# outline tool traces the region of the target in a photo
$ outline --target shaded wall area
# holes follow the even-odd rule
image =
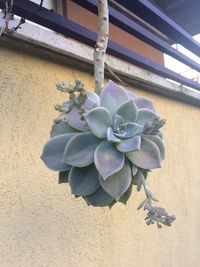
[[[136,211],[138,205],[144,198],[144,193],[137,193],[135,189],[126,207],[121,204],[114,205],[113,209],[88,207],[83,200],[73,198],[67,185],[57,185],[57,174],[47,169],[40,159],[42,148],[48,137],[52,121],[58,115],[52,105],[65,101],[65,95],[55,90],[55,83],[63,79],[72,80],[77,77],[83,80],[87,88],[92,89],[94,84],[93,76],[86,68],[82,69],[80,65],[67,59],[60,60],[58,55],[53,56],[32,48],[26,49],[11,42],[8,44],[1,41],[0,49],[0,182],[0,265],[4,267],[28,266],[33,267],[132,267],[136,266],[145,267],[184,267],[199,266],[200,256],[199,252],[200,246],[200,188],[199,169],[200,147],[200,123],[200,112],[198,108],[141,90],[129,87],[136,93],[148,97],[153,100],[161,116],[168,120],[164,130],[166,149],[166,159],[161,169],[152,172],[148,179],[156,197],[160,199],[160,205],[165,206],[170,213],[176,214],[177,219],[172,228],[164,228],[159,230],[154,226],[147,227],[144,222],[145,213]]]

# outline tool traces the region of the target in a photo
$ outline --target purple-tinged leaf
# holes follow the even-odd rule
[[[79,114],[80,110],[78,108],[74,107],[73,108],[68,114],[66,114],[67,121],[70,126],[80,131],[84,131],[85,132],[90,130],[85,120],[81,120],[81,115]]]
[[[88,112],[85,116],[85,118],[90,129],[94,135],[100,138],[105,138],[107,134],[107,130],[111,125],[112,127],[112,118],[109,111],[105,108],[101,107],[97,107]]]
[[[55,124],[53,125],[50,133],[51,138],[58,135],[66,134],[71,133],[75,133],[79,132],[78,130],[71,127],[67,122],[61,121],[57,123],[53,123]]]
[[[95,152],[94,159],[96,167],[100,174],[103,178],[105,180],[110,176],[120,171],[122,168],[123,167],[125,158],[123,153],[119,152],[116,148],[115,145],[107,141],[103,141],[103,142],[99,144]]]
[[[138,116],[136,122],[138,124],[142,126],[144,126],[146,122],[151,121],[158,117],[155,113],[147,109],[139,109],[138,112]]]
[[[107,108],[110,112],[113,117],[115,115],[118,108],[121,104],[129,99],[126,91],[123,87],[119,86],[110,80],[108,84],[104,87],[101,93],[100,98],[101,106]]]
[[[164,160],[165,156],[165,149],[164,144],[161,138],[155,135],[147,135],[149,136],[144,136],[156,144],[158,147],[159,148],[161,161]]]
[[[159,149],[158,148],[156,144],[149,140],[145,138],[142,138],[140,150],[139,151],[129,152],[126,153],[127,158],[135,165],[141,168],[146,169],[151,169],[160,168],[160,162],[161,162]]]
[[[80,133],[70,140],[65,149],[64,154],[62,160],[62,162],[69,164],[75,167],[85,167],[93,163],[94,161],[94,153],[101,140],[96,137],[91,133]]]
[[[76,195],[77,196],[82,196],[89,195],[93,193],[98,189],[100,185],[99,180],[99,174],[97,170],[94,165],[93,163],[92,165],[82,168],[72,167],[69,174],[69,183],[71,187],[72,194]]]
[[[124,139],[120,142],[122,143],[117,144],[117,149],[121,152],[127,152],[136,151],[140,149],[141,139],[141,137],[139,136],[135,136],[133,137],[128,139]]]
[[[122,141],[120,139],[115,136],[111,127],[110,126],[107,130],[107,140],[110,142],[115,143],[119,143]]]
[[[112,203],[114,199],[107,193],[104,191],[102,187],[99,187],[93,194],[85,196],[84,198],[88,204],[89,205],[100,207],[103,207],[108,206]]]
[[[123,117],[123,118],[125,122],[135,122],[138,113],[137,108],[134,102],[132,101],[134,100],[129,100],[125,102],[120,105],[116,112],[116,113],[122,117]]]
[[[101,185],[103,189],[117,201],[119,201],[120,197],[127,191],[131,183],[132,177],[130,165],[126,162],[125,163],[122,169],[118,172],[109,177],[105,180],[100,176],[99,179]]]
[[[69,170],[71,166],[62,162],[62,159],[65,148],[70,139],[74,137],[76,135],[72,134],[62,134],[64,135],[59,135],[52,138],[45,144],[41,157],[41,158],[47,167],[52,170],[56,171],[60,171]]]
[[[155,114],[156,112],[156,110],[153,105],[153,102],[148,99],[144,97],[136,97],[135,96],[134,101],[138,109],[144,109],[144,108],[154,112]]]
[[[137,174],[138,170],[138,168],[134,165],[133,164],[131,165],[132,169],[132,176],[135,176]]]

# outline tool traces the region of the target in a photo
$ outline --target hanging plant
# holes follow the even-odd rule
[[[143,97],[139,97],[111,81],[105,86],[103,85],[104,77],[105,51],[106,51],[108,35],[108,15],[107,0],[99,1],[99,29],[97,41],[94,52],[95,92],[87,92],[84,87],[83,83],[77,78],[74,84],[63,82],[57,84],[57,89],[61,91],[69,94],[69,100],[60,105],[54,106],[60,113],[59,117],[55,120],[50,133],[51,137],[44,147],[41,158],[49,169],[59,172],[59,183],[69,183],[72,194],[78,197],[82,197],[89,205],[101,207],[109,206],[110,207],[119,202],[126,204],[131,194],[133,185],[137,186],[138,191],[143,187],[146,194],[146,199],[139,205],[138,209],[144,208],[147,212],[146,222],[148,225],[156,222],[158,227],[161,227],[161,223],[170,226],[176,217],[168,215],[164,209],[152,204],[156,200],[146,184],[146,179],[151,169],[161,168],[161,163],[164,158],[164,146],[160,129],[165,124],[165,120],[161,119],[156,112],[151,101]]]

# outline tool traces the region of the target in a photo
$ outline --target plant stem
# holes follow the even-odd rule
[[[105,58],[108,40],[109,32],[109,19],[108,4],[107,0],[98,0],[98,26],[97,41],[94,50],[94,68],[95,88],[95,92],[100,95],[100,92],[104,85],[104,76]]]
[[[152,200],[150,196],[149,195],[147,187],[146,181],[143,175],[142,178],[142,183],[145,193],[147,199],[150,206],[152,205]]]

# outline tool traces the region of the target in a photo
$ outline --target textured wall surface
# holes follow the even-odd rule
[[[136,93],[151,98],[162,116],[167,119],[167,124],[164,129],[166,148],[166,159],[161,169],[152,172],[148,180],[157,198],[159,198],[162,206],[166,207],[169,212],[176,214],[177,220],[172,227],[159,230],[154,226],[147,227],[143,221],[145,214],[135,210],[144,197],[143,193],[134,192],[126,207],[121,204],[115,205],[112,209],[87,207],[83,200],[72,198],[68,185],[57,185],[57,174],[47,169],[40,160],[42,148],[48,137],[51,124],[57,113],[53,108],[53,104],[63,102],[66,97],[55,89],[55,82],[65,79],[71,80],[79,76],[90,90],[93,86],[93,79],[90,73],[77,71],[73,63],[55,60],[50,56],[43,56],[34,52],[33,48],[28,51],[14,47],[7,47],[1,43],[0,48],[0,214],[0,266],[5,267],[129,267],[198,267],[200,260],[200,183],[199,170],[200,148],[200,110],[195,107],[143,91],[134,89]]]

